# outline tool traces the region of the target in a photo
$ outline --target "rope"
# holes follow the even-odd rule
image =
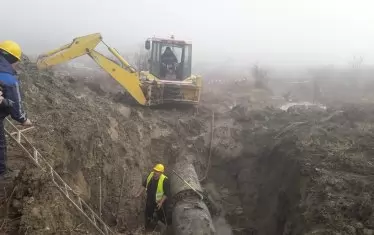
[[[203,178],[198,180],[200,182],[204,181],[207,177],[211,166],[211,161],[212,149],[214,137],[214,119],[215,119],[214,115],[214,111],[212,111],[211,128],[211,134],[210,143],[208,159],[207,167]]]

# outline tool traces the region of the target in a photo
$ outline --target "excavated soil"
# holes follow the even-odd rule
[[[285,112],[275,107],[280,101],[272,101],[270,92],[254,90],[249,83],[233,96],[237,83],[226,87],[231,92],[221,92],[213,87],[202,95],[202,104],[195,108],[166,107],[162,108],[147,108],[127,104],[125,95],[106,90],[105,80],[84,78],[67,74],[56,75],[49,71],[38,72],[32,63],[28,62],[22,65],[20,77],[25,97],[26,108],[36,127],[25,134],[49,161],[54,168],[81,196],[98,214],[100,209],[100,181],[102,196],[102,218],[114,231],[124,234],[142,234],[143,212],[143,198],[134,198],[142,180],[154,164],[161,161],[168,167],[182,158],[191,156],[202,184],[210,200],[210,208],[217,234],[281,234],[285,235],[308,234],[374,234],[374,213],[373,208],[374,176],[373,139],[374,109],[369,105],[332,104],[326,109],[292,108]],[[47,175],[37,170],[13,142],[9,145],[9,167],[21,170],[20,176],[6,190],[1,204],[0,231],[6,234],[95,234],[92,228],[63,197],[50,182]],[[167,174],[171,174],[167,167]]]

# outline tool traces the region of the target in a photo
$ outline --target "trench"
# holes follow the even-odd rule
[[[211,157],[211,167],[207,164],[209,155],[211,112],[201,107],[198,113],[194,110],[159,110],[125,106],[112,96],[94,89],[84,91],[85,97],[76,97],[77,89],[86,89],[86,85],[82,87],[76,79],[71,77],[55,79],[51,73],[36,73],[31,66],[21,79],[24,83],[28,96],[28,107],[38,123],[38,131],[30,133],[30,137],[39,149],[53,161],[55,168],[68,183],[74,186],[97,213],[101,213],[103,220],[116,231],[123,233],[141,234],[144,221],[144,199],[134,197],[142,182],[155,163],[162,162],[167,166],[167,174],[171,176],[171,167],[187,158],[193,166],[199,179],[203,178],[207,170],[208,176],[201,184],[203,193],[209,200],[200,205],[202,211],[187,215],[207,218],[207,223],[197,223],[187,230],[200,230],[210,234],[212,224],[217,234],[280,234],[293,226],[289,221],[296,213],[294,208],[300,196],[298,189],[304,185],[297,164],[283,149],[272,148],[274,131],[252,130],[256,120],[266,122],[266,110],[253,114],[252,121],[245,124],[234,123],[243,117],[232,118],[233,109],[230,114],[218,115],[214,134],[213,153]],[[74,221],[76,214],[61,197],[56,196],[56,192],[29,167],[25,166],[13,199],[18,202],[9,206],[15,211],[14,218],[19,218],[19,226],[15,229],[32,234],[45,233],[47,227],[51,233],[61,231],[74,231],[78,225],[84,224],[84,220]],[[191,200],[196,200],[195,196],[187,194],[189,200],[175,204],[177,209],[188,207]],[[207,214],[209,209],[209,219],[198,213]],[[177,223],[188,224],[188,221],[181,220]],[[283,143],[291,148],[293,144]]]
[[[221,151],[220,147],[214,148],[212,156],[212,160],[207,177],[202,183],[202,188],[207,198],[207,203],[210,213],[215,234],[252,235],[283,234],[300,234],[305,232],[305,222],[302,216],[302,209],[299,205],[302,199],[304,200],[309,181],[308,175],[303,174],[303,166],[297,157],[301,152],[292,140],[286,138],[279,141],[273,138],[278,133],[279,129],[268,131],[252,136],[248,136],[249,129],[242,125],[238,131],[232,130],[235,134],[231,133],[230,142],[239,142],[244,147],[239,151]],[[203,156],[205,164],[194,163],[199,175],[203,175],[202,169],[206,170],[207,154]],[[228,140],[216,140],[220,143]],[[200,224],[200,229],[207,228]],[[254,142],[250,145],[248,141]],[[202,234],[211,234],[207,232]]]
[[[179,199],[175,202],[173,210],[173,229],[175,234],[194,234],[229,234],[240,235],[248,234],[252,235],[271,234],[280,234],[289,229],[289,221],[295,212],[294,208],[300,198],[299,190],[302,186],[301,177],[298,172],[299,168],[296,163],[284,157],[284,153],[274,150],[270,153],[267,149],[257,151],[263,155],[246,155],[242,153],[238,156],[221,156],[217,150],[212,157],[213,161],[207,178],[200,187],[196,176],[192,176],[197,184],[191,184],[209,199],[209,203],[202,202],[193,191],[179,179],[174,178],[169,168],[167,174],[171,176],[175,191],[173,194],[179,194]],[[130,202],[134,199],[129,195],[119,200],[122,192],[122,198],[125,193],[118,190],[124,183],[124,188],[137,186],[129,179],[123,179],[124,170],[109,171],[115,175],[115,181],[107,174],[104,178],[103,218],[111,226],[121,228],[120,232],[131,231],[137,231],[143,222],[142,214],[144,209],[141,201]],[[184,170],[189,163],[182,163],[181,159],[164,159],[174,170],[176,166]],[[99,185],[91,183],[91,201],[98,201],[98,191]],[[133,162],[126,162],[129,166],[125,175],[137,174],[138,170]],[[157,141],[157,147],[164,145],[163,150],[170,148],[164,141]],[[186,211],[185,207],[193,207],[197,205],[201,209]],[[177,171],[187,179],[190,173],[184,174],[182,170]],[[174,153],[173,158],[177,157],[181,153]],[[83,180],[87,172],[80,176]],[[196,163],[197,169],[203,167]],[[113,189],[108,182],[114,185]],[[296,216],[293,222],[297,222]]]
[[[288,157],[289,152],[284,152],[284,148],[279,148],[271,144],[264,146],[259,145],[255,148],[248,143],[247,130],[240,128],[227,140],[222,140],[219,132],[215,139],[219,143],[227,141],[238,142],[243,146],[248,146],[239,151],[223,151],[218,147],[213,148],[211,167],[207,169],[207,164],[209,149],[209,143],[201,144],[192,149],[175,147],[177,134],[173,132],[166,136],[158,136],[149,139],[149,146],[145,148],[133,148],[132,152],[142,154],[142,158],[125,158],[123,162],[118,157],[111,163],[104,159],[90,169],[86,168],[84,162],[78,158],[69,159],[59,171],[63,172],[64,168],[74,173],[65,176],[81,188],[84,197],[89,200],[95,210],[99,212],[100,192],[100,185],[102,190],[102,215],[105,222],[117,231],[123,233],[132,231],[136,234],[141,234],[142,229],[144,208],[144,198],[135,200],[134,195],[151,166],[157,162],[163,162],[167,167],[166,173],[171,179],[173,194],[173,232],[167,234],[218,234],[249,235],[282,234],[298,234],[298,227],[303,223],[297,215],[297,204],[301,198],[300,191],[304,184],[297,161]],[[207,199],[200,201],[198,195],[172,173],[173,168]],[[266,133],[256,137],[258,142],[269,139],[272,133]],[[63,225],[56,225],[66,227],[67,215],[59,215]],[[200,183],[198,179],[204,175],[206,170],[208,170],[207,178]],[[37,197],[41,189],[34,189],[32,195],[26,195]],[[194,136],[202,136],[199,132],[192,131]],[[288,146],[292,147],[292,143],[282,143],[282,146]],[[98,176],[102,177],[102,182],[99,186]],[[197,142],[195,138],[191,138],[191,143]],[[21,216],[19,207],[16,216]],[[30,207],[31,215],[35,207]],[[209,137],[209,130],[204,136]],[[59,214],[52,209],[51,213]],[[42,224],[35,227],[41,229]],[[29,187],[24,182],[23,187]],[[229,154],[235,152],[234,156]]]
[[[299,217],[298,204],[301,198],[300,192],[305,186],[305,180],[300,173],[300,168],[297,162],[288,159],[280,152],[275,151],[268,155],[249,156],[243,155],[239,156],[232,160],[223,160],[215,161],[212,167],[209,175],[209,179],[204,186],[215,202],[216,206],[220,208],[220,213],[213,218],[217,234],[250,235],[281,234],[300,234],[300,225],[302,228],[302,222]],[[220,155],[214,155],[215,159],[219,159]]]

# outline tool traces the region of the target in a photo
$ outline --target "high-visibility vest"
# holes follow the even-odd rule
[[[163,174],[161,174],[159,179],[158,182],[156,193],[156,202],[159,202],[162,198],[164,194],[163,181],[164,183],[165,177],[167,180],[167,177]],[[147,182],[146,187],[147,188],[149,183],[152,178],[154,173],[152,171],[147,178]]]

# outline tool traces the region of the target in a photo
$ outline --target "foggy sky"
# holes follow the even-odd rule
[[[193,43],[194,63],[222,62],[232,60],[236,63],[250,63],[256,61],[277,66],[325,64],[347,64],[354,55],[363,56],[365,64],[374,64],[374,16],[373,12],[374,4],[369,0],[232,0],[188,0],[184,1],[176,0],[53,0],[3,0],[1,15],[2,29],[0,40],[10,39],[18,41],[26,53],[41,53],[70,42],[75,37],[97,32],[102,34],[105,42],[118,49],[122,53],[133,52],[148,37],[155,36],[168,37],[172,34],[179,39],[191,40]]]

